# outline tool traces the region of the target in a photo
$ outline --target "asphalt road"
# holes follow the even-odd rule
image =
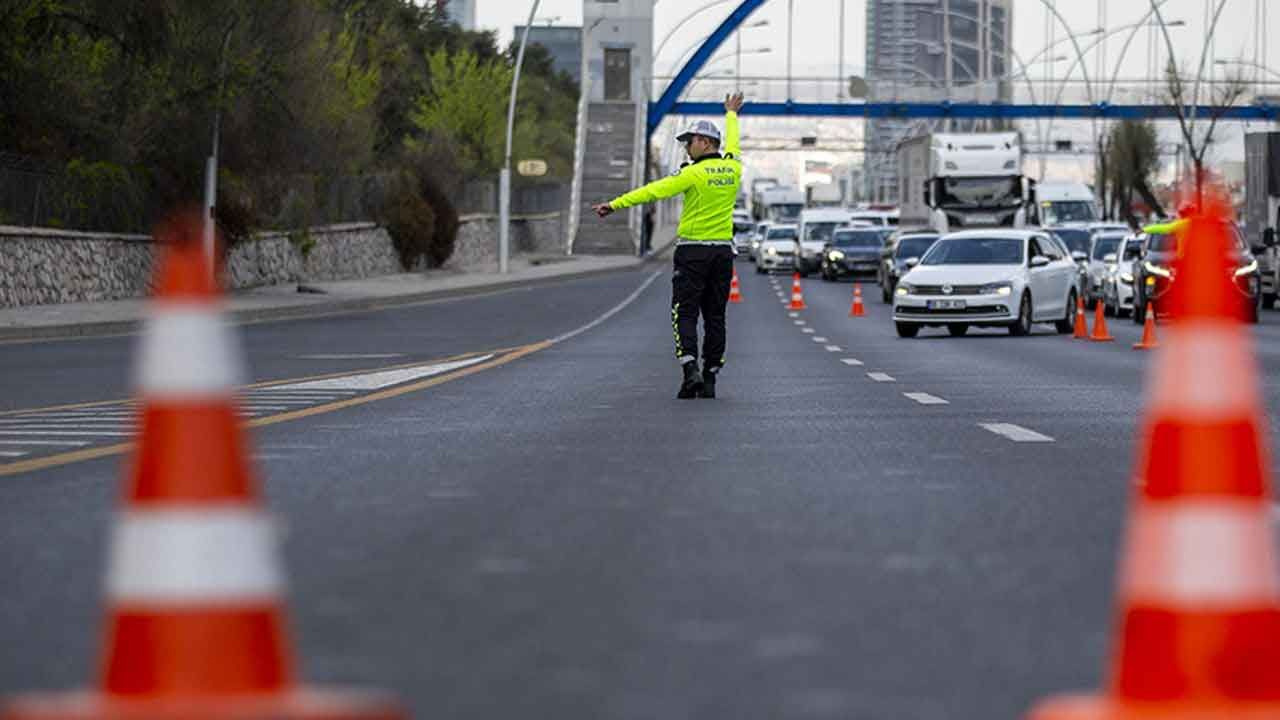
[[[1114,565],[1127,501],[1146,354],[1130,351],[1140,328],[1112,320],[1113,344],[1072,341],[1041,325],[1029,339],[983,330],[958,340],[936,330],[902,341],[870,284],[865,319],[848,318],[851,285],[806,281],[807,310],[793,318],[783,305],[790,278],[763,279],[739,263],[745,303],[731,307],[728,361],[717,400],[676,401],[666,273],[597,325],[549,346],[527,346],[579,329],[634,295],[652,273],[631,272],[415,307],[244,327],[252,381],[265,382],[493,354],[524,347],[529,354],[412,392],[312,414],[253,429],[256,458],[273,510],[285,518],[295,634],[307,679],[383,686],[405,697],[418,717],[665,718],[1014,718],[1043,693],[1099,684],[1108,652]],[[0,476],[0,692],[81,684],[95,671],[103,545],[124,456],[114,456]],[[6,345],[0,351],[0,410],[127,397],[130,337]],[[1257,333],[1268,408],[1280,400],[1280,313],[1266,313]]]

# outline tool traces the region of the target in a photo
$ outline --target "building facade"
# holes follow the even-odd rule
[[[593,102],[647,102],[645,87],[653,65],[653,40],[654,0],[584,0],[584,18],[583,41],[585,65],[589,80],[589,99]]]
[[[530,27],[528,41],[530,45],[541,45],[550,53],[555,71],[568,73],[576,83],[581,81],[582,27],[574,26],[560,26],[534,25]],[[525,26],[518,25],[514,27],[513,38],[518,42],[523,34]]]
[[[954,102],[1011,101],[1009,40],[1012,36],[1012,0],[866,0],[866,61],[869,101],[938,102],[949,99]],[[884,119],[867,122],[865,166],[866,195],[873,202],[897,203],[899,193],[895,152],[897,144],[909,136],[938,127],[939,122]],[[950,128],[957,131],[988,129],[987,121],[972,121]]]

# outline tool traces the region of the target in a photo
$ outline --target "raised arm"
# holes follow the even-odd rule
[[[741,161],[740,136],[739,132],[738,113],[744,104],[744,95],[740,92],[726,97],[725,104],[726,113],[725,120],[725,131],[722,149],[725,157]]]

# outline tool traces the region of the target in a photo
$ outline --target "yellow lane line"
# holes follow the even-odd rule
[[[308,417],[387,399],[426,389],[508,363],[549,347],[553,344],[548,340],[511,349],[507,354],[488,361],[417,382],[355,397],[252,420],[245,423],[248,427],[260,427]],[[130,442],[73,451],[0,465],[0,477],[43,469],[125,453],[132,449],[134,443]],[[470,353],[456,357],[474,356],[479,353]],[[96,405],[106,403],[91,403],[80,406]],[[344,373],[344,375],[354,375],[362,373]]]

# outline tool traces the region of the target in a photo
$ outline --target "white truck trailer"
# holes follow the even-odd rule
[[[1280,230],[1280,131],[1245,133],[1246,180],[1245,184],[1246,196],[1244,217],[1246,237],[1259,263],[1259,271],[1262,287],[1262,305],[1269,309],[1274,308],[1280,289],[1280,249],[1277,245],[1277,234]]]
[[[766,221],[778,223],[797,223],[800,213],[805,207],[805,193],[798,188],[790,187],[774,187],[759,191],[759,198],[753,205],[753,216],[758,221]]]
[[[896,151],[900,188],[900,226],[905,227],[927,226],[940,233],[969,228],[998,227],[1024,227],[1037,224],[1035,182],[1022,174],[1023,153],[1019,134],[1015,132],[980,133],[945,133],[935,132],[914,137],[900,143]]]

